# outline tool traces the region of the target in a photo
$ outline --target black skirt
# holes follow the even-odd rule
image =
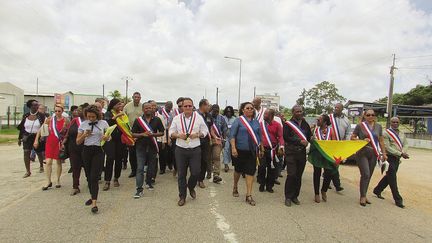
[[[254,176],[256,171],[257,161],[256,163],[257,158],[256,154],[252,151],[238,150],[238,157],[236,158],[232,156],[232,160],[234,165],[234,168],[237,173],[243,173],[247,175]]]
[[[36,137],[36,134],[26,134],[28,135],[25,141],[23,141],[23,149],[26,150],[31,150],[33,149],[33,145]],[[39,145],[37,149],[34,150],[38,153],[45,151],[45,143],[44,138],[43,140],[39,142]]]

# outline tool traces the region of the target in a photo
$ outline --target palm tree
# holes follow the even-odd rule
[[[121,94],[118,90],[115,90],[108,93],[110,94],[107,96],[114,98],[121,99]]]

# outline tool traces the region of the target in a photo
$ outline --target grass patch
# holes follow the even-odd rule
[[[0,137],[0,144],[5,144],[14,143],[18,140],[16,139],[2,137]]]
[[[18,135],[19,133],[18,129],[16,129],[16,128],[12,126],[8,128],[4,127],[0,129],[0,135]]]

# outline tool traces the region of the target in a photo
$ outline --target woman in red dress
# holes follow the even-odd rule
[[[47,186],[43,187],[42,190],[46,190],[52,186],[51,176],[52,172],[52,168],[53,160],[56,160],[57,164],[57,182],[56,189],[61,187],[60,181],[60,177],[62,172],[62,162],[59,157],[61,145],[63,139],[66,132],[69,121],[62,116],[64,109],[62,105],[56,104],[54,108],[55,113],[51,118],[46,119],[45,124],[48,124],[49,130],[49,135],[47,138],[45,147],[46,165],[45,171],[47,176]],[[34,146],[36,147],[38,146],[38,142],[36,140]]]

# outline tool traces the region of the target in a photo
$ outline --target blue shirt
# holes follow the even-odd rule
[[[236,147],[238,150],[255,151],[256,151],[257,147],[253,140],[250,136],[248,132],[246,127],[244,126],[240,120],[240,118],[237,118],[233,123],[231,127],[230,134],[230,140],[235,137],[236,143]],[[248,121],[254,132],[257,138],[259,144],[261,141],[261,134],[259,122],[258,122],[255,118],[250,121]]]
[[[222,136],[224,139],[227,135],[228,129],[228,127],[225,120],[223,116],[219,115],[217,115],[216,118],[214,116],[213,119],[214,123],[218,129],[219,132]]]

